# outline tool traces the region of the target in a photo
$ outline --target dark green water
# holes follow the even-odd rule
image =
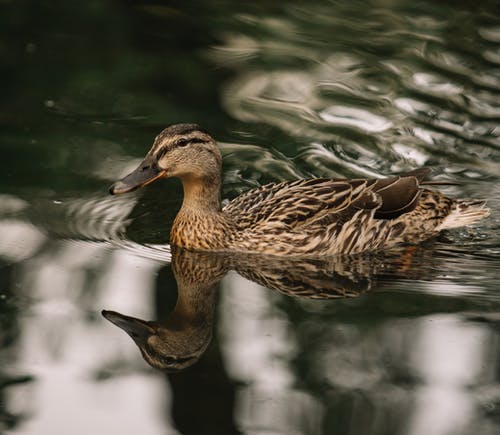
[[[500,432],[500,126],[500,9],[497,2],[364,1],[208,2],[135,2],[95,0],[84,2],[2,0],[0,4],[0,342],[0,432],[16,434],[213,434],[488,435]],[[442,189],[451,196],[488,198],[492,216],[473,227],[451,231],[411,252],[377,255],[346,263],[300,263],[175,257],[173,271],[167,233],[181,200],[180,183],[166,179],[133,194],[108,197],[108,186],[136,165],[161,129],[174,122],[198,122],[219,139],[224,156],[224,199],[269,181],[315,176],[378,176],[428,165],[437,179],[458,181],[462,184]],[[186,371],[165,374],[148,366],[131,339],[101,316],[101,309],[168,322],[178,297],[191,323],[168,343],[179,353],[197,344],[195,363]],[[191,280],[193,270],[209,283]],[[287,285],[272,286],[276,276]]]

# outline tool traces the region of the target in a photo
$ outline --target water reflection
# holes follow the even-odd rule
[[[212,62],[234,70],[236,76],[223,87],[223,102],[225,109],[236,119],[271,125],[306,142],[323,142],[329,153],[348,165],[349,172],[358,176],[374,169],[385,172],[403,169],[407,164],[435,164],[437,158],[448,168],[458,169],[464,163],[475,166],[482,173],[496,176],[499,172],[497,151],[500,145],[496,122],[499,113],[498,98],[499,89],[498,70],[497,30],[488,14],[460,16],[458,10],[448,11],[454,18],[418,7],[408,14],[377,4],[367,8],[363,2],[335,3],[336,14],[331,14],[331,5],[313,4],[306,8],[300,4],[275,19],[259,20],[254,16],[248,15],[238,18],[253,28],[225,34],[222,42],[211,51]],[[307,159],[299,165],[304,169],[313,168],[316,173],[329,154],[309,146]],[[289,32],[279,33],[278,28],[295,29]],[[461,22],[463,26],[458,33],[455,20]],[[412,153],[404,152],[404,147],[411,147]],[[344,153],[336,145],[350,151]],[[454,33],[458,39],[449,38]]]
[[[5,85],[0,112],[1,123],[0,262],[1,366],[0,371],[0,432],[27,434],[55,433],[187,434],[270,433],[394,435],[494,435],[500,429],[499,322],[500,189],[499,70],[500,21],[496,2],[329,1],[325,2],[181,2],[167,6],[105,1],[52,3],[2,1],[2,81]],[[326,272],[310,272],[318,265],[286,263],[277,276],[265,271],[276,269],[269,260],[226,274],[217,290],[199,290],[203,297],[190,313],[179,293],[181,311],[195,326],[172,320],[177,347],[184,332],[191,343],[190,356],[205,352],[190,369],[172,375],[149,369],[127,336],[96,315],[105,307],[148,319],[172,316],[174,285],[168,265],[169,247],[156,245],[167,242],[168,228],[180,199],[180,190],[168,182],[127,198],[106,198],[104,188],[141,155],[152,133],[165,123],[200,121],[225,141],[225,199],[269,181],[322,176],[376,176],[430,165],[439,179],[456,179],[464,184],[447,188],[451,196],[488,198],[493,214],[477,228],[453,231],[414,253],[403,252],[389,262],[374,258],[375,270],[336,265],[324,266]],[[221,270],[232,270],[232,259],[225,259]],[[310,287],[323,288],[323,295],[311,292]]]
[[[170,371],[180,371],[196,363],[206,349],[211,339],[212,335],[215,300],[215,289],[226,272],[223,258],[213,255],[201,253],[193,253],[181,250],[174,250],[172,260],[172,270],[177,284],[178,298],[174,309],[164,322],[149,322],[110,311],[103,311],[103,316],[129,334],[139,348],[145,360],[153,367]]]
[[[211,340],[214,323],[214,309],[216,302],[216,288],[226,273],[232,270],[249,280],[262,286],[295,297],[305,299],[331,299],[357,297],[373,288],[381,276],[401,277],[410,275],[412,258],[417,248],[411,247],[406,249],[396,250],[389,254],[365,254],[353,256],[337,256],[324,259],[300,258],[287,258],[272,256],[231,253],[194,252],[177,248],[172,249],[172,270],[177,286],[178,297],[174,308],[164,321],[148,321],[104,309],[103,316],[128,334],[139,348],[144,359],[153,367],[170,371],[181,371],[196,363],[206,350]]]

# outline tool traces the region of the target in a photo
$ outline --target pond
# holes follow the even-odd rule
[[[244,434],[487,435],[500,432],[500,10],[497,2],[366,1],[202,2],[91,1],[79,2],[0,1],[0,77],[3,84],[0,105],[0,359],[0,432],[14,434]],[[197,122],[217,138],[223,157],[223,199],[228,200],[249,189],[269,182],[314,177],[379,177],[423,167],[432,168],[432,179],[458,183],[437,188],[452,197],[487,199],[492,215],[472,226],[450,230],[417,246],[347,258],[298,259],[192,253],[169,247],[169,230],[183,198],[179,180],[161,180],[134,193],[110,197],[108,187],[136,166],[163,127],[178,122]],[[144,335],[156,333],[159,338],[154,346],[144,345]]]

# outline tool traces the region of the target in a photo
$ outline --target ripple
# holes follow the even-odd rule
[[[425,53],[425,60],[431,64],[435,68],[441,71],[445,74],[450,75],[480,88],[488,89],[496,92],[500,92],[500,80],[496,71],[481,64],[478,58],[468,59],[461,54],[456,52],[451,52],[439,46],[439,51],[434,49],[430,50]]]
[[[293,73],[286,71],[270,74],[252,74],[252,76],[245,76],[235,81],[224,90],[224,104],[227,110],[237,118],[247,122],[264,121],[269,124],[275,125],[285,130],[291,130],[298,134],[302,131],[308,129],[308,122],[314,123],[315,114],[309,107],[309,101],[313,99],[313,84],[306,75],[292,78]],[[281,92],[281,85],[282,81],[294,82],[298,86],[291,86],[287,93]]]
[[[393,124],[389,120],[365,110],[357,108],[342,106],[332,106],[326,108],[319,113],[320,118],[333,125],[340,126],[354,127],[360,130],[371,133],[381,132],[391,128]]]
[[[411,98],[398,98],[393,102],[397,108],[408,115],[414,120],[428,128],[430,127],[438,132],[443,132],[448,134],[448,139],[459,138],[472,144],[471,150],[477,144],[486,145],[496,149],[500,149],[500,139],[496,134],[496,128],[493,124],[467,121],[463,115],[454,111],[446,110],[434,104]],[[467,154],[472,157],[475,153],[469,152]],[[456,149],[456,144],[452,147]]]
[[[53,194],[39,196],[30,203],[24,214],[36,226],[57,239],[73,239],[90,241],[103,242],[119,239],[130,222],[129,215],[136,203],[138,197],[133,195],[118,197],[105,196],[100,194],[80,198],[59,196],[55,198]]]
[[[381,175],[377,170],[371,168],[379,168],[383,166],[379,163],[380,158],[372,153],[366,153],[363,149],[363,154],[356,154],[353,156],[349,156],[339,147],[330,148],[320,143],[313,143],[303,149],[298,155],[296,160],[303,166],[310,168],[310,172],[323,177],[340,177],[344,176],[377,178]]]
[[[451,96],[460,95],[464,90],[463,86],[458,85],[449,81],[450,80],[443,77],[435,74],[429,73],[420,72],[416,73],[412,77],[416,87],[427,90],[426,91],[435,95],[444,95],[449,97]]]
[[[328,13],[328,8],[317,4],[307,8],[296,6],[276,20],[264,21],[253,15],[238,17],[245,25],[224,38],[224,42],[211,50],[208,56],[213,62],[234,70],[234,79],[225,84],[222,94],[224,108],[234,118],[245,122],[273,126],[294,138],[297,146],[289,149],[286,159],[292,159],[302,172],[318,176],[325,175],[377,174],[409,169],[415,165],[443,165],[458,173],[469,166],[485,176],[499,176],[500,131],[497,124],[500,119],[500,76],[498,72],[498,27],[482,16],[476,21],[464,20],[461,32],[455,32],[449,17],[459,13],[444,7],[439,13],[425,2],[410,13],[403,8],[396,13],[382,4],[360,11],[359,4],[335,4],[335,14]],[[460,39],[449,37],[456,33]]]
[[[484,40],[495,43],[500,43],[500,26],[496,26],[492,27],[481,27],[478,29],[478,33]]]
[[[132,221],[131,213],[137,203],[139,197],[137,194],[126,196],[108,196],[98,195],[86,198],[64,198],[57,201],[53,201],[47,198],[39,202],[32,204],[28,214],[35,229],[35,225],[56,240],[62,240],[68,243],[72,242],[103,245],[111,249],[118,249],[130,252],[136,256],[165,263],[171,261],[170,246],[165,244],[139,243],[130,240],[125,232]],[[19,221],[22,229],[26,225]]]
[[[170,245],[166,244],[141,244],[125,239],[120,239],[118,240],[113,240],[111,245],[112,247],[121,249],[131,253],[135,256],[159,262],[163,264],[171,262],[171,252]]]
[[[226,169],[224,172],[224,193],[228,193],[229,188],[234,188],[239,186],[235,192],[240,193],[250,187],[255,187],[262,184],[262,177],[265,183],[269,178],[282,181],[291,179],[304,178],[305,174],[291,161],[287,159],[276,151],[267,149],[256,145],[252,145],[228,143],[224,143],[218,142],[224,157],[224,165]]]

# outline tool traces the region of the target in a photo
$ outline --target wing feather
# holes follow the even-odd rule
[[[233,217],[241,229],[268,224],[283,226],[289,229],[296,229],[307,226],[330,225],[336,222],[340,225],[346,222],[359,210],[375,211],[373,217],[377,219],[394,219],[415,209],[421,193],[419,183],[428,173],[428,169],[422,169],[399,176],[381,179],[366,180],[362,179],[349,180],[343,179],[305,179],[279,183],[271,183],[249,191],[234,199],[225,206],[224,212]]]
[[[302,226],[310,220],[329,212],[337,212],[348,206],[352,193],[352,186],[345,180],[323,179],[310,179],[279,183],[272,183],[250,191],[234,199],[224,208],[224,212],[234,217],[243,228],[262,223],[279,222],[292,227]]]

